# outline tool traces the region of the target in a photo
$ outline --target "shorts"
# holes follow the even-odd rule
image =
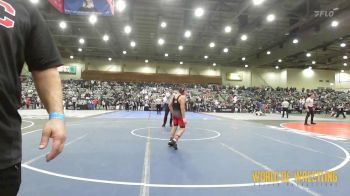
[[[173,115],[173,123],[175,127],[180,126],[180,128],[185,128],[185,123],[183,122],[183,118],[181,117],[182,118],[174,117]]]
[[[16,196],[18,192],[21,182],[21,164],[19,163],[8,168],[0,170],[0,195],[9,196]]]

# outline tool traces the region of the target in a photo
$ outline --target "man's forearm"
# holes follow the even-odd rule
[[[63,105],[62,96],[63,98],[62,91],[61,82],[57,68],[49,68],[49,69],[37,71],[33,71],[32,74],[35,84],[37,91],[42,102],[45,106],[48,112],[48,113],[55,112],[59,112],[63,113]]]

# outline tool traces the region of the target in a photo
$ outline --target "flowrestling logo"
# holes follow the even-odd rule
[[[314,11],[314,16],[317,17],[326,17],[330,18],[334,16],[335,12],[333,10],[329,11],[325,11],[319,10],[321,11]]]
[[[1,26],[8,28],[12,28],[14,27],[15,21],[7,17],[6,15],[10,15],[15,16],[16,14],[16,12],[14,8],[8,3],[2,0],[0,0],[0,27]],[[3,16],[1,13],[2,10],[1,9],[4,9],[5,14]]]

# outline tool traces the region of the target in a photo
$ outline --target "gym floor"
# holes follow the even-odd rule
[[[71,195],[97,195],[110,196],[114,195],[141,196],[173,196],[178,195],[187,196],[200,195],[204,196],[261,195],[348,195],[350,178],[349,174],[350,126],[349,118],[341,119],[315,118],[317,125],[308,127],[300,126],[303,121],[303,116],[293,115],[287,120],[275,114],[258,117],[252,114],[213,114],[187,113],[188,124],[186,132],[178,144],[179,149],[175,150],[167,145],[171,127],[161,128],[163,115],[158,115],[154,112],[66,111],[68,117],[66,122],[68,137],[64,152],[54,160],[48,163],[43,159],[49,148],[43,151],[38,149],[42,128],[46,120],[45,111],[29,110],[22,110],[23,124],[23,141],[22,184],[19,195],[27,196],[48,195],[52,196]],[[297,171],[334,171],[337,177],[337,182],[296,182],[292,174]],[[288,171],[291,175],[287,182],[254,182],[253,172],[262,171]]]

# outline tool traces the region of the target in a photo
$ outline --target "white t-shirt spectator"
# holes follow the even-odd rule
[[[233,101],[233,103],[236,103],[238,101],[238,97],[236,96],[234,96]]]

